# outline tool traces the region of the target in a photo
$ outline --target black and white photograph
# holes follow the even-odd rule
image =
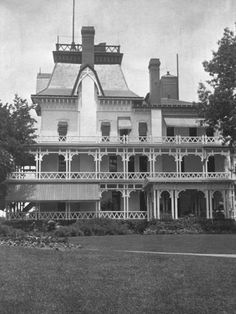
[[[236,314],[236,0],[0,0],[0,293],[0,314],[207,314]]]

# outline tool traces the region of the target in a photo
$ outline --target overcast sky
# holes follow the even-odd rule
[[[81,26],[95,26],[95,43],[104,42],[121,45],[121,50],[124,54],[123,61],[123,68],[129,88],[141,96],[145,96],[149,89],[148,74],[148,63],[150,58],[161,58],[161,74],[165,74],[168,69],[172,74],[176,74],[176,53],[179,53],[180,87],[180,99],[190,101],[197,101],[198,83],[207,79],[202,66],[202,62],[211,58],[212,53],[217,47],[217,42],[222,36],[224,27],[228,27],[233,30],[236,19],[236,0],[76,0],[75,23],[75,43],[81,43]],[[72,0],[0,0],[0,99],[5,102],[11,101],[15,93],[30,100],[30,95],[35,93],[36,75],[40,67],[43,72],[51,72],[53,65],[52,51],[55,47],[57,35],[60,35],[60,42],[66,42],[70,43],[72,30]]]

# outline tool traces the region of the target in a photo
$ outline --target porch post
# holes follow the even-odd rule
[[[157,200],[157,217],[156,218],[160,220],[160,191],[158,190],[156,190],[157,198],[156,196]]]
[[[213,195],[213,191],[209,191],[209,196],[210,194],[209,201],[209,218],[212,219],[213,217],[213,201],[212,203]]]
[[[224,210],[225,217],[228,218],[228,214],[227,201],[227,191],[225,190],[221,193],[223,194],[223,198]]]
[[[157,190],[153,189],[153,205],[154,203],[153,207],[154,215],[154,219],[158,218],[157,217],[157,213],[156,212],[157,208],[156,203],[156,191]]]
[[[175,219],[178,219],[178,193],[175,189],[174,192],[174,205],[175,215]]]
[[[38,180],[39,166],[39,157],[38,148],[35,155],[36,169],[36,177]]]
[[[122,192],[123,202],[123,206],[124,220],[126,217],[126,207],[127,209],[126,205],[127,207],[126,194],[126,189],[124,188]]]
[[[171,203],[171,211],[172,219],[176,219],[175,215],[174,200],[174,191],[172,191],[174,190],[170,191]]]
[[[176,149],[175,156],[176,168],[176,172],[178,175],[179,171],[179,159],[178,152]]]
[[[209,205],[209,191],[207,190],[205,191],[206,205],[206,218],[209,219],[210,218]]]
[[[43,156],[43,153],[39,152],[41,153],[38,153],[38,178],[40,178],[41,174],[41,165],[43,158],[44,154]]]
[[[127,190],[126,193],[126,216],[127,220],[129,216],[129,203],[130,195],[131,191]]]
[[[122,153],[121,153],[123,164],[123,174],[124,180],[127,176],[127,167],[126,163],[127,165],[127,161],[125,149],[124,148]]]
[[[72,159],[71,152],[70,150],[67,151],[66,160],[66,166],[67,178],[70,179],[71,177],[71,163]]]
[[[150,195],[149,197],[149,192],[147,192],[147,219],[149,222],[150,218],[150,208],[149,199]]]

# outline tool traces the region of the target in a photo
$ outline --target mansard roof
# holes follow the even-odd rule
[[[100,64],[98,65],[94,65],[94,71],[99,82],[102,88],[105,97],[140,97],[131,91],[130,91],[125,80],[120,64]],[[73,95],[73,89],[81,69],[81,64],[56,63],[53,70],[51,77],[46,88],[38,92],[37,95],[53,95],[57,96],[62,95],[68,96]]]

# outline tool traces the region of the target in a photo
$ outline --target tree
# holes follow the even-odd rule
[[[218,41],[218,50],[214,52],[211,61],[204,61],[203,64],[204,70],[209,73],[210,78],[207,82],[210,88],[208,90],[204,84],[200,83],[198,92],[199,98],[199,102],[197,106],[198,111],[201,117],[203,117],[207,125],[213,129],[219,130],[222,135],[224,142],[228,144],[232,147],[236,147],[236,37],[233,32],[226,28],[225,29],[222,39]]]
[[[27,164],[31,158],[28,152],[29,150],[29,146],[33,144],[36,136],[35,133],[35,124],[36,120],[31,116],[30,111],[35,107],[28,105],[26,100],[21,98],[16,95],[12,103],[3,105],[0,101],[0,183],[6,179],[8,173],[12,171],[15,166],[22,166]]]

